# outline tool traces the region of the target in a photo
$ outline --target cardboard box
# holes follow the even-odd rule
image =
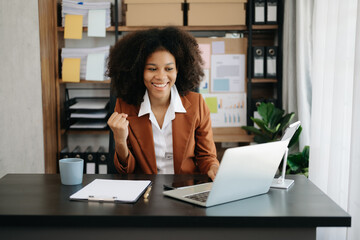
[[[126,26],[165,26],[169,25],[178,26],[183,26],[183,6],[184,0],[125,0],[126,16]]]
[[[224,1],[216,0],[187,0],[188,6],[188,26],[215,26],[238,25],[246,25],[246,6],[247,0],[222,0]]]

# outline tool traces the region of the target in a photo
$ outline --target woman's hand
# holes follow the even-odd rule
[[[114,136],[115,144],[115,150],[117,154],[118,158],[125,167],[127,165],[126,160],[129,154],[128,151],[127,145],[128,129],[129,121],[126,119],[128,115],[124,113],[122,113],[114,112],[109,118],[107,123],[113,132]]]
[[[211,165],[209,171],[207,173],[209,177],[213,180],[215,179],[219,166],[214,164],[215,165]]]
[[[122,113],[114,112],[109,118],[107,123],[113,132],[114,136],[115,142],[123,143],[127,143],[126,142],[128,135],[128,127],[129,123],[127,119],[126,119],[128,115],[124,113]]]

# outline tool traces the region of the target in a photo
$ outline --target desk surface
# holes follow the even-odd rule
[[[328,227],[332,226],[347,227],[351,225],[351,217],[304,176],[295,175],[287,177],[295,180],[295,184],[289,190],[272,189],[266,194],[208,208],[203,208],[163,196],[163,184],[194,178],[203,179],[207,176],[198,175],[84,175],[83,185],[65,186],[60,184],[60,176],[56,174],[9,174],[0,179],[0,226],[29,226],[33,225],[50,226],[92,226],[145,227],[278,227]],[[148,201],[141,197],[136,204],[123,204],[69,201],[69,196],[96,178],[111,179],[149,179],[153,181],[153,186]]]

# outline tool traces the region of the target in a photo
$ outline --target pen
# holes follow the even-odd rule
[[[152,188],[152,186],[149,186],[146,191],[144,195],[144,199],[148,199],[150,192]]]

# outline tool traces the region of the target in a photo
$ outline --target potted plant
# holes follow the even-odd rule
[[[274,141],[276,141],[280,139],[284,131],[294,117],[295,113],[291,113],[285,114],[285,111],[281,109],[275,107],[273,103],[266,103],[262,102],[257,106],[257,110],[262,119],[258,118],[251,117],[251,120],[259,127],[249,126],[242,126],[242,128],[246,130],[255,135],[254,138],[254,142],[259,143],[264,143]],[[296,173],[301,173],[306,176],[308,175],[309,153],[309,146],[305,146],[302,152],[291,153],[291,148],[298,142],[302,127],[300,126],[290,141],[288,146],[291,154],[288,155],[288,168],[287,173],[298,174]]]

